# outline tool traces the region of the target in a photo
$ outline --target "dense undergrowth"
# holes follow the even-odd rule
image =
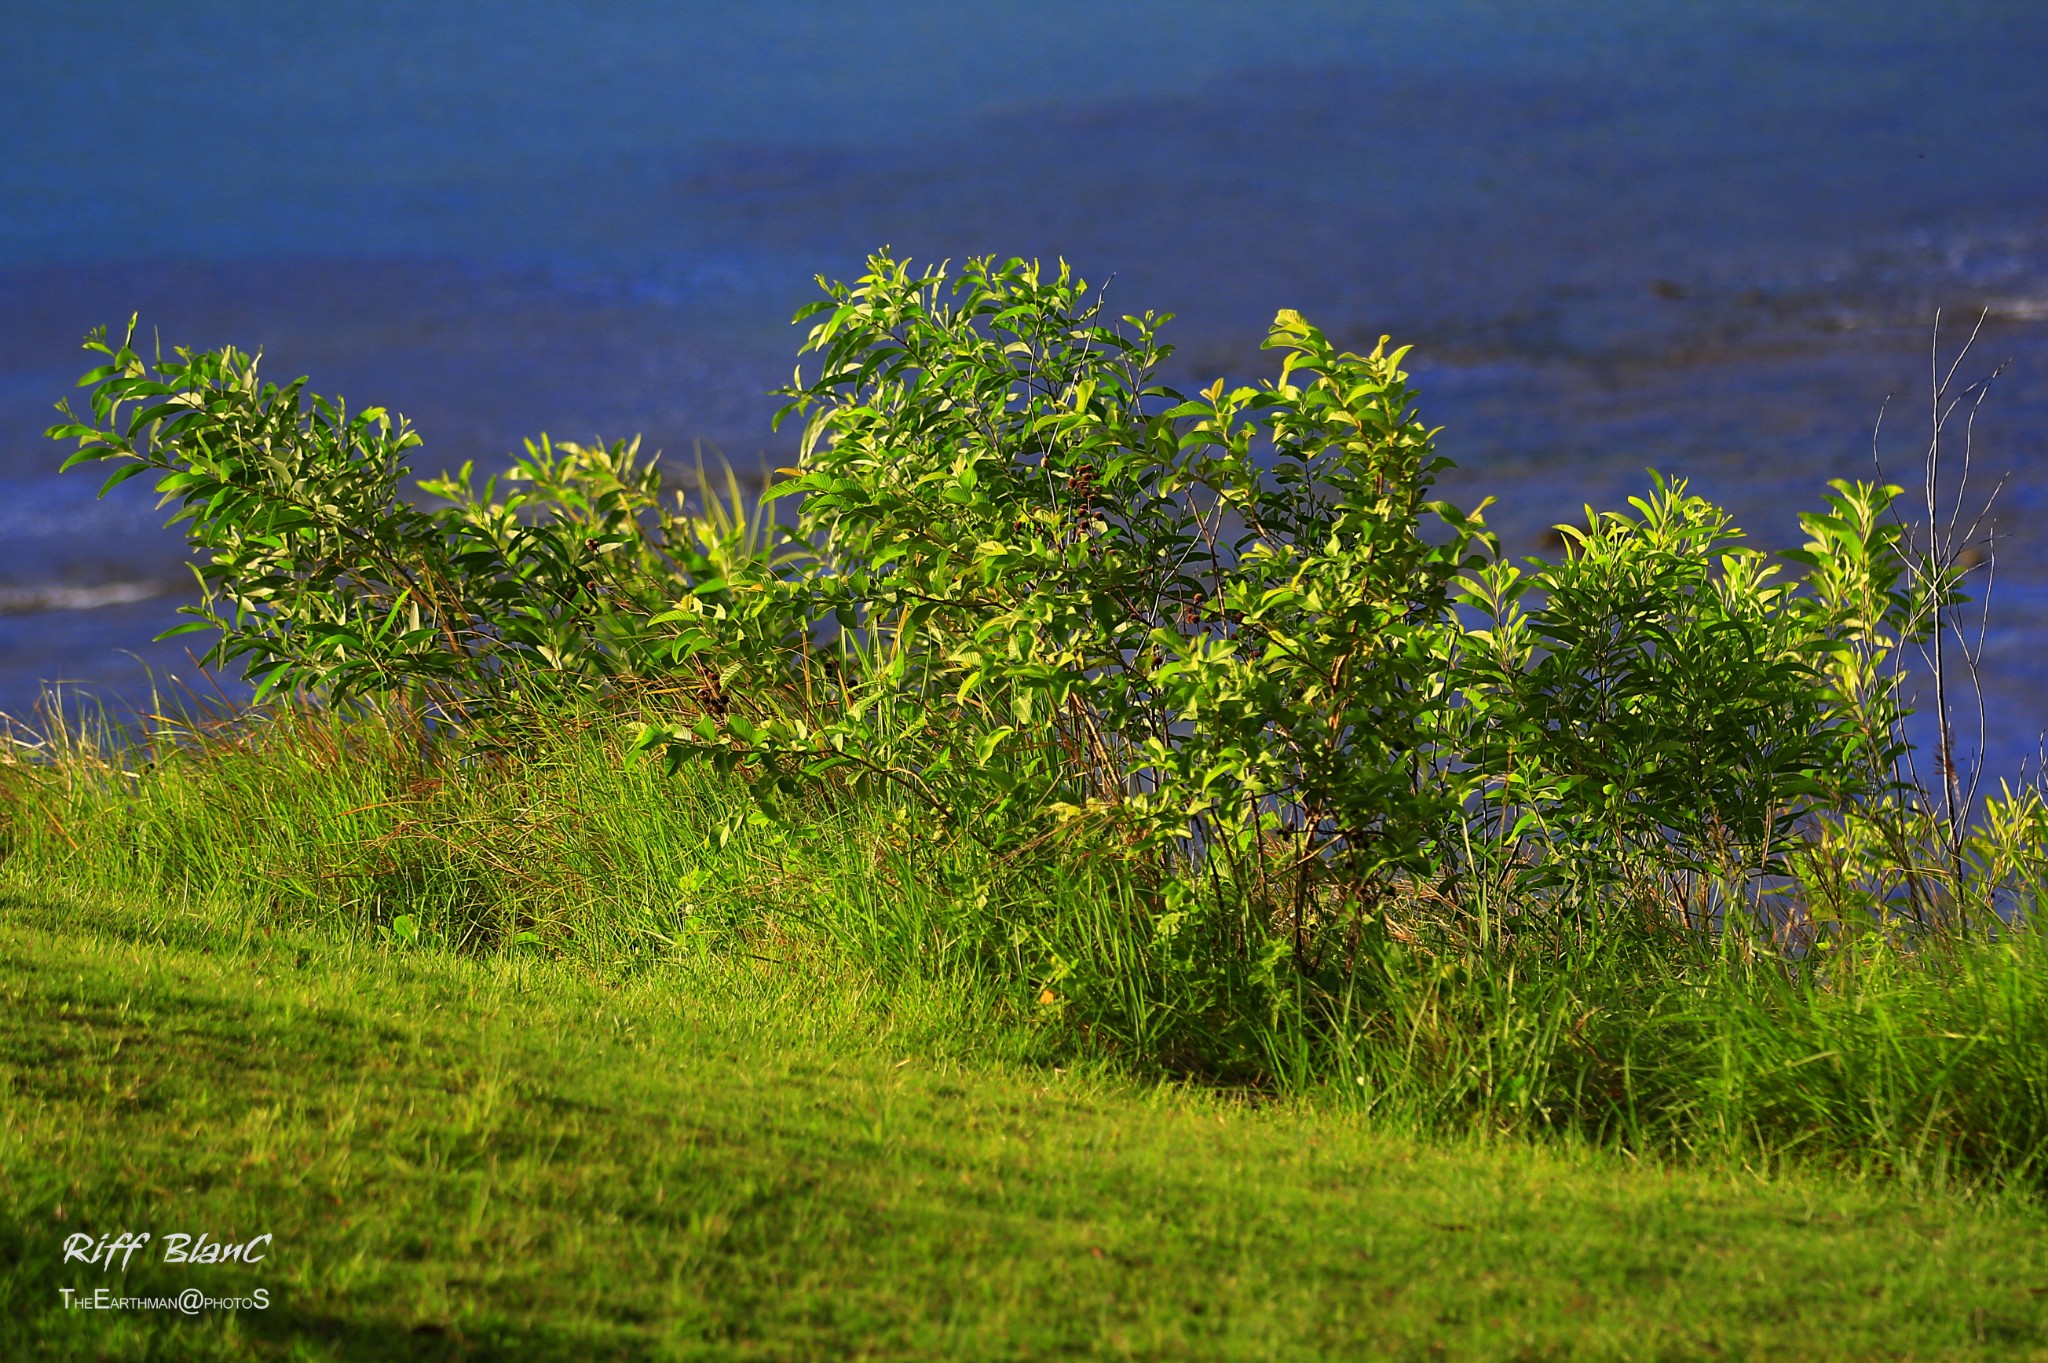
[[[320,928],[399,951],[534,952],[609,979],[701,955],[737,954],[824,986],[852,969],[881,1000],[898,990],[924,1023],[934,985],[957,1004],[938,1025],[958,1050],[1198,1076],[1368,1110],[1398,1130],[1569,1131],[1643,1152],[1734,1157],[1764,1164],[1794,1153],[1963,1184],[1996,1172],[2038,1180],[2048,1131],[2048,955],[2033,932],[1904,947],[1872,933],[1808,969],[1750,945],[1638,920],[1532,928],[1496,936],[1484,953],[1456,922],[1391,918],[1365,933],[1337,992],[1281,955],[1216,977],[1177,952],[1132,888],[1083,858],[1003,864],[970,839],[935,838],[881,799],[814,799],[792,817],[764,819],[743,782],[691,764],[670,777],[601,723],[555,723],[516,756],[458,760],[392,720],[286,712],[207,736],[110,754],[86,745],[10,770],[8,874],[75,893],[148,901],[256,936],[279,926]]]
[[[421,485],[438,503],[405,500],[405,424],[259,381],[254,359],[228,350],[155,361],[101,340],[90,417],[53,430],[121,478],[153,472],[201,550],[213,663],[243,663],[265,703],[220,722],[162,720],[119,743],[51,733],[7,767],[9,865],[72,884],[375,935],[395,949],[553,952],[610,972],[678,952],[744,952],[799,973],[825,962],[956,991],[963,1035],[1266,1091],[1315,1092],[1415,1129],[1569,1130],[1643,1151],[1819,1156],[1930,1177],[2040,1179],[2048,1153],[2048,952],[2029,923],[2048,870],[2048,808],[2031,788],[1979,802],[1950,741],[1951,643],[1972,546],[1900,518],[1900,488],[1837,482],[1794,552],[1752,550],[1722,510],[1661,478],[1628,512],[1589,513],[1556,563],[1505,557],[1482,517],[1428,497],[1439,460],[1395,350],[1344,353],[1292,312],[1275,320],[1276,381],[1185,395],[1159,385],[1162,317],[1112,323],[1067,271],[974,260],[956,281],[881,257],[809,312],[819,372],[785,394],[805,425],[802,461],[763,496],[672,494],[634,445],[532,445],[504,484],[461,473]],[[1930,785],[1905,737],[1908,649],[1930,656],[1941,740]]]

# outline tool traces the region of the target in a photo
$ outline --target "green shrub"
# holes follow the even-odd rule
[[[1268,331],[1277,377],[1183,395],[1161,385],[1164,316],[1113,317],[1065,267],[974,259],[956,277],[882,256],[803,313],[817,370],[782,392],[804,429],[800,465],[750,504],[731,475],[692,509],[633,444],[532,444],[499,480],[459,472],[403,488],[416,438],[402,421],[258,380],[256,359],[228,349],[151,362],[96,335],[90,416],[52,429],[120,481],[147,472],[190,533],[205,594],[186,629],[216,631],[210,662],[243,666],[266,706],[224,728],[161,726],[127,754],[58,734],[0,764],[0,834],[18,874],[232,903],[252,918],[329,918],[393,947],[556,951],[613,967],[657,953],[734,952],[778,971],[824,966],[943,985],[986,1035],[1205,1079],[1332,1096],[1415,1128],[1564,1129],[1646,1150],[1815,1151],[1895,1170],[2039,1176],[2048,1147],[2042,937],[2027,925],[2048,886],[2048,806],[2037,789],[2006,790],[1963,829],[1954,782],[1933,798],[1912,778],[1901,657],[1962,595],[1960,559],[1910,547],[1889,486],[1834,483],[1799,549],[1768,556],[1677,480],[1571,528],[1560,561],[1508,561],[1482,520],[1429,496],[1442,467],[1395,348],[1347,353],[1291,311]]]
[[[1921,928],[2028,909],[2044,878],[2029,796],[1995,800],[1977,842],[1958,842],[1952,811],[1903,775],[1901,647],[1926,635],[1961,588],[1953,566],[1903,553],[1890,487],[1837,483],[1800,549],[1775,558],[1747,547],[1723,510],[1663,479],[1628,512],[1588,513],[1559,562],[1508,563],[1481,520],[1428,495],[1442,467],[1395,348],[1348,353],[1289,310],[1269,330],[1278,377],[1186,395],[1161,385],[1164,316],[1111,317],[1068,268],[976,258],[954,276],[881,255],[802,313],[818,368],[782,392],[804,428],[799,466],[748,507],[735,482],[693,514],[633,444],[532,444],[501,481],[461,472],[419,484],[428,505],[400,495],[415,437],[402,421],[259,381],[256,360],[229,349],[150,363],[96,335],[91,416],[52,429],[79,447],[66,463],[116,462],[107,486],[149,472],[200,550],[205,597],[186,628],[218,631],[210,662],[241,662],[262,696],[405,705],[503,741],[539,709],[590,706],[637,723],[637,748],[744,774],[771,815],[873,794],[920,824],[1011,864],[1079,853],[1146,939],[1144,960],[1046,940],[1033,950],[1107,1001],[1137,972],[1159,983],[1122,1015],[1199,1018],[1264,1008],[1304,980],[1331,997],[1398,920],[1479,942],[1624,907],[1645,921],[1712,933],[1737,919],[1766,925],[1800,950],[1900,915]]]
[[[1448,590],[1480,525],[1426,495],[1437,460],[1394,352],[1344,353],[1293,313],[1281,313],[1265,344],[1284,353],[1276,381],[1185,397],[1159,385],[1154,371],[1168,353],[1151,314],[1107,326],[1082,281],[1017,261],[972,260],[956,282],[877,256],[856,286],[830,285],[806,348],[822,356],[818,379],[788,391],[805,424],[801,470],[774,495],[802,497],[799,526],[819,556],[818,598],[869,659],[851,721],[830,741],[883,755],[927,792],[943,777],[942,811],[955,819],[1101,819],[1188,861],[1219,853],[1244,885],[1262,835],[1288,838],[1296,860],[1363,894],[1391,868],[1419,866],[1455,807],[1424,775],[1441,742],[1442,666],[1455,635]]]
[[[1809,568],[1804,580],[1788,579],[1766,553],[1745,547],[1725,511],[1654,474],[1654,489],[1625,512],[1588,513],[1584,527],[1565,526],[1566,552],[1557,564],[1489,562],[1457,585],[1484,625],[1468,633],[1457,676],[1469,737],[1464,753],[1481,785],[1473,804],[1485,833],[1534,865],[1527,887],[1590,872],[1705,925],[1744,901],[1739,892],[1787,872],[1817,815],[1864,808],[1887,795],[1898,746],[1898,677],[1880,669],[1913,626],[1911,599],[1896,589],[1901,566],[1884,514],[1898,489],[1837,483],[1829,515],[1805,517],[1814,538],[1796,558]]]
[[[406,423],[375,407],[356,410],[306,391],[303,378],[281,387],[259,378],[257,358],[229,348],[145,362],[133,348],[134,322],[118,348],[97,332],[86,345],[107,359],[80,382],[91,387],[91,423],[70,419],[49,433],[79,445],[63,466],[114,462],[102,491],[146,473],[189,532],[204,597],[174,633],[214,631],[207,664],[240,663],[260,699],[278,692],[333,700],[413,697],[455,721],[484,717],[519,699],[567,700],[649,672],[651,660],[673,658],[674,632],[651,628],[649,618],[684,596],[713,611],[731,595],[727,583],[774,557],[771,539],[737,502],[688,515],[680,499],[664,500],[655,463],[640,459],[637,441],[585,446],[532,441],[507,474],[477,486],[471,466],[419,485],[446,504],[421,507],[405,498],[406,457],[421,441]]]

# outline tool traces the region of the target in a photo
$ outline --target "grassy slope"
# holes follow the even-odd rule
[[[1425,1146],[1371,1132],[1351,1120],[946,1053],[941,1000],[881,996],[862,978],[824,979],[758,963],[676,962],[609,982],[547,959],[479,963],[278,930],[245,934],[177,913],[68,901],[16,876],[0,910],[0,1358],[913,1357],[2048,1358],[2048,1219],[2037,1206],[1975,1204],[1834,1175],[1636,1168],[1617,1156],[1512,1146]],[[59,1265],[59,1242],[77,1229],[276,1235],[267,1265],[169,1269],[138,1255],[125,1278]],[[57,1288],[107,1281],[133,1292],[270,1288],[272,1309],[229,1317],[59,1311]]]
[[[318,929],[360,943],[409,927],[425,942],[486,954],[532,939],[554,957],[611,980],[681,957],[800,959],[821,976],[860,970],[916,993],[921,1027],[947,1052],[1048,1062],[1114,1054],[1130,1073],[1192,1073],[1315,1098],[1323,1107],[1369,1106],[1381,1127],[1437,1135],[1563,1125],[1600,1144],[1778,1161],[1785,1156],[1936,1182],[1994,1178],[2048,1192],[2048,937],[2038,932],[1920,952],[1864,943],[1830,961],[1823,986],[1621,917],[1597,932],[1540,904],[1481,952],[1461,922],[1401,911],[1413,933],[1365,953],[1349,981],[1326,970],[1314,987],[1343,989],[1357,1008],[1345,1025],[1316,1026],[1282,972],[1273,991],[1251,963],[1272,943],[1220,921],[1176,934],[1097,861],[1063,848],[1001,865],[965,839],[941,839],[901,805],[844,791],[766,821],[741,784],[693,763],[674,774],[626,757],[609,725],[537,716],[515,758],[426,745],[405,724],[286,713],[181,742],[80,742],[0,762],[0,863],[18,884],[65,890],[86,903],[176,904],[228,932]]]

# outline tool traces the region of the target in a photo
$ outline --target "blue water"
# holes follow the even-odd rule
[[[1336,335],[1412,340],[1427,416],[1460,466],[1453,491],[1503,495],[1497,523],[1522,548],[1585,501],[1615,505],[1655,463],[1732,504],[1764,543],[1782,543],[1827,478],[1868,473],[1873,419],[1890,396],[1881,450],[1896,476],[1917,461],[1932,318],[1989,317],[1966,377],[2010,360],[1977,427],[1976,469],[2007,474],[1990,672],[1995,759],[2010,765],[2048,721],[2048,266],[2048,6],[2030,3],[1420,3],[436,4],[134,6],[14,0],[0,66],[0,711],[23,711],[50,677],[82,678],[137,700],[145,664],[190,677],[179,648],[145,642],[175,614],[181,558],[141,492],[94,504],[87,479],[53,477],[54,451],[38,434],[81,366],[78,335],[136,311],[169,344],[261,346],[276,373],[407,412],[428,438],[423,467],[499,458],[527,434],[641,433],[672,452],[708,440],[743,467],[784,461],[764,391],[787,378],[797,338],[785,324],[817,271],[847,275],[881,242],[926,258],[984,252],[1065,254],[1126,308],[1176,311],[1181,379],[1260,372],[1256,338],[1276,307],[1295,306]]]

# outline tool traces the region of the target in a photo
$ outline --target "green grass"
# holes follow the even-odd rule
[[[1613,1152],[1509,1140],[1417,1143],[1340,1112],[1122,1080],[1107,1071],[961,1056],[939,999],[865,975],[705,955],[614,978],[544,957],[475,959],[35,890],[17,877],[0,910],[0,1210],[0,1356],[11,1358],[1647,1358],[2048,1358],[2048,1214],[2014,1197],[1969,1199],[1817,1170],[1641,1165]],[[124,1276],[59,1263],[68,1233],[204,1231],[277,1237],[266,1264],[177,1269],[137,1256]],[[58,1288],[107,1282],[129,1293],[270,1291],[268,1311],[193,1317],[60,1309]]]
[[[852,970],[940,1009],[920,1024],[956,1055],[1053,1063],[1110,1062],[1123,1072],[1310,1098],[1325,1108],[1365,1108],[1382,1126],[1422,1134],[1549,1132],[1649,1155],[1769,1164],[1787,1156],[1937,1183],[2048,1184],[2048,936],[2033,930],[1913,952],[1870,942],[1797,970],[1637,919],[1590,930],[1584,917],[1508,911],[1483,952],[1455,921],[1368,922],[1353,975],[1296,977],[1269,926],[1244,920],[1239,940],[1158,933],[1156,913],[1101,861],[1056,853],[1003,863],[964,841],[934,841],[919,819],[871,794],[797,804],[783,823],[764,821],[739,783],[691,765],[672,776],[622,753],[615,726],[535,722],[519,754],[462,758],[392,724],[283,715],[203,742],[129,748],[74,743],[0,769],[0,847],[18,884],[62,887],[82,901],[162,904],[241,932],[314,929],[357,944],[401,939],[463,953],[535,952],[610,980],[701,958],[778,961],[821,978]]]
[[[1083,860],[1000,865],[968,845],[934,842],[883,800],[850,797],[765,823],[733,781],[627,761],[606,728],[536,727],[526,752],[460,760],[389,724],[284,717],[202,742],[125,748],[70,742],[0,769],[0,1358],[1327,1358],[2048,1358],[2048,1210],[2040,1195],[2048,1084],[2048,952],[2040,937],[1836,958],[1821,982],[1662,934],[1551,935],[1526,922],[1487,954],[1429,935],[1384,939],[1362,962],[1342,1026],[1312,998],[1175,957],[1117,883]],[[123,1277],[61,1261],[65,1236],[126,1231],[276,1237],[266,1265],[176,1268],[139,1253]],[[195,1316],[62,1309],[61,1287],[270,1295],[269,1310]]]

